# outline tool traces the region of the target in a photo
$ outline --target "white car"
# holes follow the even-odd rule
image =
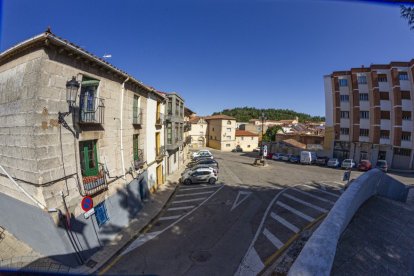
[[[346,169],[350,168],[354,168],[356,165],[356,163],[351,159],[347,159],[343,160],[343,161],[341,165],[341,168]]]
[[[213,156],[211,152],[208,150],[201,150],[196,152],[195,151],[192,155],[192,159],[193,158],[204,156]]]

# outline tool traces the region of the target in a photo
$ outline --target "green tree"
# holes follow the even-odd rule
[[[413,30],[414,28],[414,7],[410,7],[402,5],[401,6],[401,17],[402,17],[408,20],[408,25],[409,25],[411,30]]]
[[[277,140],[276,139],[276,134],[280,132],[283,132],[283,130],[282,126],[272,126],[267,129],[265,134],[263,136],[263,141],[268,142]]]

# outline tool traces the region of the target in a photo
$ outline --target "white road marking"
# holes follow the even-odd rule
[[[263,232],[263,233],[270,242],[278,249],[280,249],[283,245],[283,243],[275,236],[274,236],[266,227]]]
[[[212,185],[209,186],[194,187],[188,188],[181,188],[180,187],[179,192],[181,191],[196,190],[203,189],[214,188],[221,187],[217,185],[214,186]]]
[[[196,195],[209,194],[215,192],[213,191],[208,191],[206,192],[202,192],[187,194],[179,194],[175,196],[177,197],[191,196]]]
[[[172,204],[174,204],[189,202],[200,201],[205,199],[207,198],[197,198],[193,199],[183,200],[173,201]]]
[[[312,222],[315,218],[312,217],[301,212],[290,206],[279,201],[275,203],[276,204],[293,213],[306,220],[310,222]]]
[[[176,219],[180,217],[181,217],[181,215],[177,215],[175,216],[170,216],[160,217],[159,219],[160,221],[167,220],[171,220]]]
[[[302,200],[298,198],[285,193],[284,192],[283,196],[295,201],[304,205],[312,208],[319,211],[324,212],[328,212],[328,210],[324,208],[318,206]]]
[[[317,196],[312,194],[312,193],[305,191],[295,188],[292,189],[295,190],[295,191],[307,196],[317,199],[321,201],[327,202],[333,204],[336,202]]]
[[[137,248],[146,242],[152,239],[161,233],[161,231],[156,231],[158,232],[152,232],[143,234],[140,236],[127,247],[124,252],[121,253],[121,255],[124,255],[128,253]]]
[[[252,192],[246,191],[239,191],[235,200],[232,206],[231,211],[236,208],[245,200],[250,196]],[[241,200],[239,200],[239,199],[242,194],[243,196]]]
[[[168,208],[167,211],[173,211],[178,210],[191,209],[195,207],[193,204],[192,206],[188,206],[176,207]]]
[[[327,194],[333,196],[338,197],[341,195],[337,195],[337,194],[326,191],[323,190],[316,187],[309,185],[305,184],[302,186],[306,186],[311,188],[314,189],[318,190],[319,192]]]
[[[271,217],[280,223],[294,232],[297,233],[301,230],[300,229],[283,218],[277,215],[273,212],[270,215]]]
[[[265,267],[259,256],[254,248],[250,249],[244,258],[244,260],[239,267],[235,275],[240,276],[246,276],[257,275]]]

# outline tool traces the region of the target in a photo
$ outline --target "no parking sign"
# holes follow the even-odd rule
[[[93,208],[93,199],[89,196],[85,196],[82,200],[81,202],[81,206],[84,211],[86,212]]]

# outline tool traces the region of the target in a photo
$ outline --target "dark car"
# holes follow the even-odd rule
[[[315,163],[317,165],[322,166],[326,166],[328,162],[329,158],[327,157],[317,157]]]
[[[236,148],[231,151],[233,152],[243,152],[243,149],[239,146],[236,147]]]
[[[358,165],[358,167],[357,165],[358,170],[363,171],[367,171],[371,169],[372,169],[372,165],[370,161],[368,160],[361,160]]]
[[[187,166],[189,168],[191,168],[197,165],[210,165],[208,166],[215,168],[213,167],[219,168],[218,162],[216,160],[212,159],[203,159],[196,162],[189,163]]]
[[[386,173],[388,171],[388,167],[387,162],[386,160],[378,160],[375,167]]]
[[[300,156],[293,155],[289,158],[289,162],[292,163],[300,163]]]

